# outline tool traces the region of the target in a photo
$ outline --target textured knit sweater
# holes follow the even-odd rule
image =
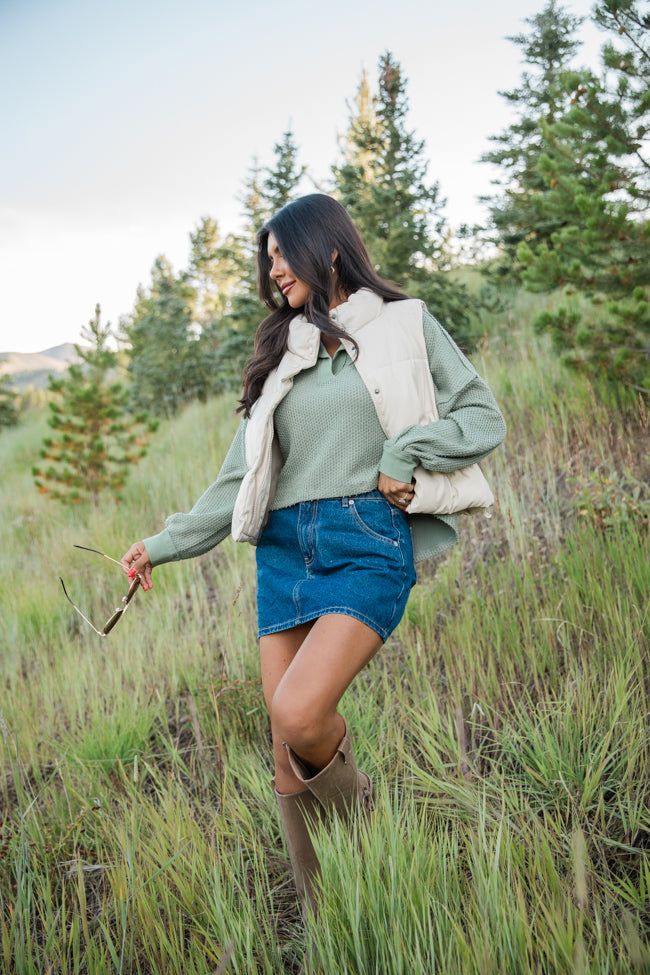
[[[446,473],[483,459],[502,441],[506,426],[489,389],[438,322],[426,310],[422,313],[424,334],[440,418],[431,424],[410,426],[389,440],[381,428],[372,400],[347,352],[341,346],[332,358],[321,344],[317,364],[295,376],[292,389],[275,411],[274,423],[284,463],[271,507],[272,511],[301,502],[363,493],[376,489],[380,472],[408,484],[417,465]],[[217,478],[188,513],[178,513],[167,517],[165,530],[144,541],[153,565],[201,555],[215,546],[229,534],[235,501],[246,470],[244,439],[246,420],[242,420]],[[414,534],[416,558],[427,558],[441,553],[457,540],[456,516],[412,515],[410,519]]]

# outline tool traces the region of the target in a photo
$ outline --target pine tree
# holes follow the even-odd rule
[[[539,169],[549,188],[544,201],[545,213],[562,225],[552,235],[550,244],[520,244],[517,255],[526,268],[522,280],[532,290],[564,289],[569,298],[567,305],[539,317],[537,327],[548,332],[568,363],[594,378],[646,393],[650,392],[650,142],[650,15],[642,15],[635,0],[606,0],[596,5],[596,21],[615,35],[602,49],[603,71],[599,76],[589,71],[568,73],[564,83],[573,100],[567,113],[544,128],[549,152],[540,158]],[[579,307],[570,297],[576,291],[590,300]]]
[[[262,166],[257,158],[254,159],[244,184],[243,192],[240,198],[243,210],[243,230],[238,239],[241,263],[240,270],[248,294],[256,294],[257,249],[257,234],[265,222],[281,208],[296,198],[299,185],[305,173],[305,167],[298,164],[298,151],[292,131],[288,128],[273,148],[274,158],[271,166]]]
[[[183,275],[177,277],[167,259],[160,255],[153,264],[151,289],[139,288],[133,313],[121,319],[121,334],[128,344],[128,371],[132,380],[130,393],[132,402],[137,409],[145,408],[159,415],[172,415],[183,404],[194,398],[205,399],[212,387],[212,364],[204,355],[192,323],[192,310],[196,301],[196,291]]]
[[[196,355],[205,378],[205,392],[219,393],[231,384],[231,378],[223,372],[225,364],[221,359],[220,351],[223,335],[223,319],[233,311],[233,305],[242,286],[242,268],[244,264],[241,243],[235,234],[222,238],[216,221],[209,217],[203,217],[194,232],[190,234],[191,250],[189,266],[182,279],[187,285],[192,318],[191,331],[196,335],[196,342],[191,351]]]
[[[255,233],[259,230],[263,222],[296,197],[298,186],[305,173],[305,167],[298,164],[298,149],[295,143],[292,131],[288,129],[283,134],[281,141],[274,145],[274,164],[266,170],[262,181],[261,210],[257,217],[264,217],[256,224]]]
[[[430,308],[462,344],[471,344],[468,310],[471,302],[464,287],[453,284],[443,272],[448,266],[446,247],[447,227],[443,214],[444,202],[437,182],[429,183],[427,179],[428,163],[425,157],[425,145],[407,126],[408,107],[407,82],[400,65],[389,51],[379,58],[377,92],[373,97],[364,71],[352,108],[347,131],[342,143],[342,163],[332,168],[337,194],[359,229],[378,273],[426,301]]]
[[[400,66],[387,51],[379,60],[378,92],[374,99],[370,97],[366,75],[362,76],[356,99],[356,110],[350,121],[344,144],[344,162],[333,170],[339,197],[367,242],[373,261],[382,275],[400,283],[419,276],[426,259],[440,258],[443,245],[444,220],[441,214],[443,206],[437,183],[428,184],[426,180],[428,164],[424,156],[425,145],[407,127],[408,103],[406,92],[407,83]]]
[[[544,205],[548,184],[539,169],[540,158],[550,150],[544,132],[544,125],[550,125],[565,112],[571,99],[563,83],[563,75],[582,42],[575,35],[583,20],[569,13],[554,0],[550,0],[541,12],[524,20],[532,30],[507,38],[520,47],[523,61],[531,70],[524,71],[518,88],[499,93],[517,112],[516,120],[500,134],[489,139],[497,147],[481,155],[481,160],[498,166],[502,174],[494,182],[503,189],[496,197],[484,197],[483,201],[489,204],[494,235],[503,256],[496,269],[498,275],[519,277],[521,268],[516,259],[517,246],[524,240],[531,245],[550,241],[552,234],[562,226],[563,215],[548,212]]]
[[[247,177],[242,197],[244,225],[243,233],[233,241],[233,249],[239,262],[239,282],[228,313],[223,317],[218,332],[217,373],[221,388],[235,390],[240,388],[244,366],[253,353],[255,331],[259,323],[268,312],[257,296],[256,278],[257,270],[257,234],[266,220],[282,207],[296,198],[299,184],[306,170],[298,164],[298,152],[291,130],[287,130],[280,141],[274,145],[274,164],[265,168],[255,159]]]
[[[232,235],[222,239],[217,221],[209,216],[203,216],[190,236],[191,247],[189,264],[182,281],[193,289],[193,293],[188,291],[186,296],[191,306],[193,324],[197,332],[202,332],[214,322],[219,320],[229,309],[240,282],[241,258],[236,240]]]
[[[100,308],[97,304],[94,317],[80,335],[89,346],[75,346],[79,362],[69,367],[67,375],[57,379],[50,377],[49,390],[56,397],[50,404],[51,415],[48,422],[58,436],[44,440],[40,458],[48,464],[32,470],[39,492],[69,505],[88,499],[97,505],[101,492],[109,492],[117,499],[124,486],[130,467],[145,455],[148,437],[155,428],[144,412],[133,416],[127,413],[128,391],[112,377],[118,365],[118,354],[109,348],[110,326],[100,324]]]
[[[334,166],[333,171],[340,200],[350,213],[356,208],[355,215],[359,221],[363,218],[364,207],[370,204],[372,177],[372,162],[380,147],[380,138],[377,130],[376,99],[372,94],[366,69],[363,68],[355,97],[350,112],[347,133],[339,140],[343,158],[340,166]],[[370,229],[359,224],[362,232]]]
[[[7,427],[16,425],[18,421],[18,415],[17,400],[18,394],[13,385],[11,378],[8,374],[0,374],[0,427]]]

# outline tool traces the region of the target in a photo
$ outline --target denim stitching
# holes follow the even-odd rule
[[[313,565],[316,555],[316,527],[318,512],[318,500],[311,502],[312,508],[312,518],[307,531],[308,545],[311,552],[308,562],[308,566]]]
[[[316,518],[318,502],[300,502],[296,530],[299,546],[304,562],[306,576],[295,584],[292,593],[293,602],[298,614],[300,614],[300,585],[312,577],[311,569],[315,556],[315,551],[313,541],[313,528]],[[302,517],[306,510],[311,514],[311,520]]]
[[[312,620],[318,619],[322,616],[338,613],[350,616],[359,620],[367,625],[379,635],[385,643],[391,628],[383,628],[373,620],[358,611],[345,606],[331,606],[313,613],[289,619],[282,623],[260,629],[258,635],[259,637],[282,631]],[[391,623],[393,618],[395,614],[391,618]]]
[[[403,538],[400,524],[395,521],[395,514],[402,514],[391,506],[390,510],[392,523],[394,528],[397,532],[399,540],[398,547],[402,562],[402,569],[405,569],[405,563],[403,543]],[[400,590],[399,597],[395,600],[393,613],[390,619],[389,632],[393,629],[393,625],[398,605],[400,605],[406,582],[405,574],[402,573],[403,579],[402,586]]]
[[[358,511],[357,506],[351,498],[350,500],[350,507],[354,518],[359,528],[371,537],[383,543],[393,546],[399,546],[399,542],[392,538],[390,538],[375,531],[366,525]],[[395,527],[391,511],[391,524]]]

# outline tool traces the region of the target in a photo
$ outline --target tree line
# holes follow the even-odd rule
[[[516,120],[493,140],[494,147],[482,157],[502,171],[500,192],[489,201],[492,227],[501,257],[499,272],[520,282],[531,291],[559,292],[565,299],[555,312],[543,312],[536,321],[537,330],[549,332],[555,347],[570,366],[624,394],[631,390],[647,395],[650,390],[650,311],[647,299],[650,282],[650,157],[648,135],[650,128],[650,8],[633,0],[603,0],[594,6],[593,20],[606,33],[599,70],[571,66],[580,43],[576,33],[582,21],[551,0],[540,14],[528,20],[531,32],[513,37],[527,66],[518,89],[503,93],[515,110]]]
[[[408,126],[407,74],[390,51],[381,55],[374,84],[363,71],[328,185],[314,187],[337,196],[357,223],[379,273],[422,299],[467,351],[476,342],[478,313],[506,286],[559,294],[562,300],[535,320],[535,327],[550,334],[554,347],[571,367],[586,374],[594,384],[614,386],[623,401],[630,393],[646,395],[650,387],[648,289],[650,285],[650,162],[647,137],[650,114],[650,15],[637,0],[598,0],[592,17],[605,36],[598,67],[576,67],[582,21],[554,0],[549,0],[539,14],[526,19],[527,30],[509,39],[519,47],[524,67],[518,87],[500,93],[513,109],[513,122],[493,138],[482,159],[498,169],[493,193],[483,199],[491,216],[486,227],[461,228],[460,236],[474,246],[490,244],[494,254],[478,262],[487,286],[472,293],[449,272],[459,260],[454,256],[440,186],[429,178],[425,145]],[[155,260],[149,285],[139,287],[133,311],[120,320],[118,333],[129,379],[128,402],[143,431],[149,415],[170,416],[187,401],[238,388],[243,367],[251,353],[255,328],[266,312],[255,294],[256,231],[273,212],[302,193],[310,177],[290,129],[274,145],[271,166],[254,160],[242,188],[242,230],[224,235],[215,218],[204,216],[190,235],[189,266],[177,273],[162,255]],[[51,425],[65,436],[66,412],[74,408],[52,403]],[[56,457],[49,443],[50,474],[38,468],[40,490],[50,491]],[[90,334],[108,336],[97,313]],[[67,380],[56,380],[52,388],[65,401]],[[69,461],[69,451],[62,446],[59,467]],[[51,493],[61,495],[60,483]]]

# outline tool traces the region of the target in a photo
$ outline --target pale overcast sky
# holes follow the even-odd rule
[[[271,162],[273,145],[290,124],[303,162],[318,181],[327,180],[348,115],[347,102],[353,99],[364,65],[374,85],[378,57],[389,48],[408,77],[409,125],[426,142],[430,177],[439,180],[451,225],[483,219],[477,196],[490,190],[490,168],[477,162],[491,135],[500,132],[512,117],[498,91],[516,86],[522,70],[518,48],[505,38],[526,29],[523,19],[542,10],[545,0],[456,0],[329,0],[328,4],[299,0],[229,0],[0,0],[0,312],[0,351],[34,352],[76,339],[99,301],[104,319],[113,322],[132,309],[138,282],[148,283],[154,258],[164,252],[178,270],[187,263],[189,233],[205,213],[217,218],[224,233],[238,228],[240,209],[237,198],[254,155],[263,163]],[[602,36],[586,24],[581,62],[595,64]],[[563,5],[577,15],[588,16],[592,0],[569,0]]]

